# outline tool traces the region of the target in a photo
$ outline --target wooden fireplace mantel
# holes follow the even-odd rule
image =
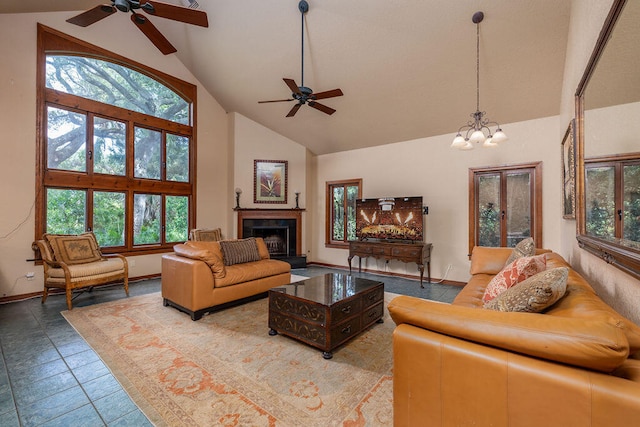
[[[302,213],[306,210],[301,208],[285,209],[274,209],[252,208],[240,208],[234,209],[237,213],[237,228],[238,238],[243,238],[243,220],[248,219],[295,219],[296,223],[296,253],[298,256],[302,256]]]

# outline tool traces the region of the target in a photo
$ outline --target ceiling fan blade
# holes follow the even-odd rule
[[[343,92],[339,89],[336,89],[328,91],[313,94],[312,97],[314,99],[323,99],[340,96],[343,96]]]
[[[132,14],[131,17],[132,22],[138,27],[159,50],[165,55],[176,52],[176,48],[172,45],[148,19],[139,14]]]
[[[116,12],[117,10],[114,6],[110,5],[99,5],[80,14],[66,20],[68,22],[82,27],[86,27],[107,17]]]
[[[299,88],[293,79],[282,78],[287,85],[292,91],[294,93],[296,93],[302,95],[302,94]]]
[[[329,115],[333,114],[336,110],[319,103],[313,101],[309,101],[308,104],[309,106],[325,113]]]
[[[146,12],[152,15],[203,27],[208,27],[208,20],[206,12],[156,1],[147,1],[141,4],[140,8]]]
[[[288,98],[290,99],[272,100],[262,101],[258,101],[258,103],[265,103],[282,102],[288,102],[296,100],[292,98]]]
[[[301,106],[303,104],[299,103],[297,105],[296,103],[286,116],[287,117],[293,117],[297,112]]]

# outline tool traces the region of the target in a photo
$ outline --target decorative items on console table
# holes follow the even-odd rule
[[[421,288],[424,272],[424,265],[427,265],[429,283],[431,281],[430,268],[430,257],[432,244],[423,242],[423,215],[426,214],[423,208],[423,199],[420,195],[416,197],[388,197],[356,200],[356,236],[358,240],[349,242],[349,254],[348,261],[351,274],[351,261],[355,255],[359,257],[359,271],[361,271],[361,262],[363,257],[381,258],[387,260],[399,260],[406,263],[415,261],[420,272],[420,282]]]
[[[301,192],[297,191],[295,193],[295,209],[299,209],[299,197],[300,193]]]

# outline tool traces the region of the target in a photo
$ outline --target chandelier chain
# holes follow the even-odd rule
[[[479,69],[480,65],[479,52],[479,23],[477,23],[476,26],[476,65],[477,71],[476,75],[477,79],[477,86],[476,84],[477,90],[477,106],[476,111],[480,110],[479,106],[480,92],[479,86],[480,82]]]

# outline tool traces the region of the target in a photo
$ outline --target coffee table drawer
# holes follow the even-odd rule
[[[384,300],[384,287],[380,286],[362,295],[362,301],[364,310],[365,309]]]
[[[270,311],[285,313],[305,320],[311,322],[322,324],[326,323],[326,315],[324,307],[319,307],[318,305],[311,302],[302,301],[290,298],[286,294],[282,294],[277,292],[272,292],[270,295],[269,305],[270,303]]]
[[[377,321],[377,320],[382,318],[384,310],[384,304],[381,302],[369,308],[364,311],[362,315],[362,324],[363,328],[364,328]]]
[[[359,297],[347,301],[341,302],[337,304],[331,308],[331,320],[333,324],[340,322],[345,319],[361,312],[362,308],[362,301]]]
[[[331,340],[332,346],[336,346],[361,332],[362,327],[360,315],[343,323],[338,325],[331,329]]]

